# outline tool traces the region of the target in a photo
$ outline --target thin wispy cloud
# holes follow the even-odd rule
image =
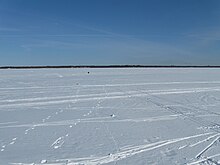
[[[17,32],[21,31],[21,29],[15,28],[4,27],[0,27],[0,32]]]
[[[119,5],[113,5],[108,1],[103,1],[97,0],[91,1],[87,0],[83,1],[68,1],[68,6],[62,1],[49,1],[39,0],[35,1],[23,0],[21,1],[11,0],[9,1],[0,2],[0,51],[1,61],[0,65],[6,61],[10,64],[10,57],[24,59],[24,65],[26,56],[42,62],[46,61],[50,61],[53,56],[57,57],[57,63],[62,59],[61,61],[83,63],[92,63],[97,62],[97,64],[110,63],[112,64],[117,63],[125,64],[130,63],[155,64],[179,64],[192,63],[196,64],[205,63],[210,64],[220,60],[218,55],[220,51],[217,45],[220,39],[219,23],[219,11],[220,9],[218,1],[208,1],[200,4],[198,0],[193,1],[187,0],[180,4],[173,0],[156,2],[155,0],[137,2],[132,0],[116,2]],[[56,61],[55,57],[52,61]]]
[[[0,33],[0,37],[5,38],[14,38],[12,37],[18,38],[33,37],[63,37],[61,38],[65,37],[64,38],[83,37],[83,38],[87,37],[91,38],[96,37],[112,37],[112,35],[98,34],[48,34],[50,35],[46,34],[35,34],[37,35],[31,34],[7,34],[1,35]]]
[[[205,47],[208,48],[211,46],[211,47],[217,44],[220,40],[220,32],[219,28],[209,28],[207,29],[203,29],[196,31],[192,33],[187,34],[187,37],[193,41],[194,45],[195,45],[199,48],[204,49]],[[213,48],[212,49],[213,51]]]

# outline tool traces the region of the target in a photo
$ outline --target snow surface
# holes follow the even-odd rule
[[[93,165],[99,164],[122,165],[161,165],[186,164],[190,165],[199,164],[220,164],[220,69],[149,69],[50,69],[28,70],[0,70],[0,165],[35,165],[39,164],[62,165],[80,165],[84,164]]]

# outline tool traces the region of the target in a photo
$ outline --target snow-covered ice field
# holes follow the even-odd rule
[[[0,70],[0,165],[33,165],[42,164],[65,165],[98,165],[102,164],[119,165],[175,165],[220,164],[220,69],[174,69],[102,69],[87,69],[53,69],[19,70]]]

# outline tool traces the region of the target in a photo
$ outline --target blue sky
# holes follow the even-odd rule
[[[0,65],[75,65],[94,64],[98,65],[117,64],[174,65],[220,65],[220,0],[0,0]]]

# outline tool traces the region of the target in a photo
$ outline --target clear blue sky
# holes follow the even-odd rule
[[[55,65],[112,64],[159,64],[168,65],[172,64],[189,65],[220,65],[220,0],[0,0],[0,65]]]

